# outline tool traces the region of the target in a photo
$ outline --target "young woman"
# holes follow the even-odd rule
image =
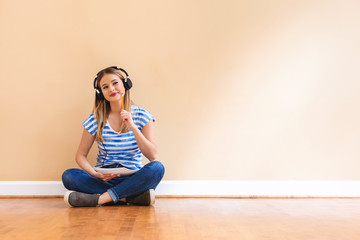
[[[130,203],[140,205],[153,205],[155,200],[154,190],[161,180],[164,174],[164,167],[157,159],[157,147],[154,137],[154,119],[149,112],[137,106],[133,105],[130,95],[131,82],[126,71],[115,66],[102,70],[98,73],[94,81],[94,86],[96,93],[93,113],[83,122],[84,130],[76,156],[76,161],[81,169],[67,169],[62,176],[63,185],[68,189],[64,197],[65,202],[72,207],[92,207],[104,205],[118,205]],[[89,151],[95,140],[98,144],[97,171],[89,164],[87,157]],[[110,170],[121,168],[133,173],[122,175],[111,173],[104,173],[103,169]],[[143,154],[151,162],[142,167],[142,158]]]

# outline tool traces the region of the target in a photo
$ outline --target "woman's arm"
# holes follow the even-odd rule
[[[84,128],[82,137],[76,155],[76,161],[77,163],[80,167],[91,175],[95,174],[96,171],[94,170],[90,164],[87,159],[87,156],[95,140],[95,137],[92,135]]]
[[[142,129],[141,132],[136,126],[131,128],[135,136],[135,138],[141,151],[144,155],[145,157],[149,159],[149,161],[153,161],[156,160],[157,156],[157,146],[155,140],[154,127],[154,123],[151,119]]]
[[[84,170],[94,177],[98,178],[104,181],[107,181],[115,177],[117,177],[117,175],[113,174],[103,174],[95,171],[88,161],[87,156],[96,138],[92,135],[84,128],[83,134],[76,155],[76,161],[79,166]]]
[[[122,119],[133,132],[138,145],[141,151],[144,155],[149,161],[153,161],[156,160],[157,156],[157,146],[155,140],[154,126],[154,122],[151,120],[143,127],[141,131],[139,130],[133,121],[131,114],[131,113],[125,110],[122,110],[120,114]]]

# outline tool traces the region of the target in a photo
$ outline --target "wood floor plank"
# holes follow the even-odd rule
[[[125,239],[135,240],[140,239],[146,240],[169,239],[179,240],[196,239],[236,239],[249,240],[270,239],[279,240],[283,239],[290,240],[304,239],[325,240],[348,240],[358,239],[360,235],[360,199],[278,199],[188,198],[159,198],[154,206],[149,207],[133,206],[118,206],[90,208],[68,208],[60,198],[21,198],[19,199],[0,199],[0,240],[30,239],[100,239],[104,240]]]

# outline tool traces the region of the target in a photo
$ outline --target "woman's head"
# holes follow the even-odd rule
[[[125,71],[126,75],[125,77],[118,67],[111,67],[101,70],[98,74],[94,81],[94,87],[96,91],[95,102],[94,106],[93,111],[97,120],[98,128],[98,133],[96,139],[98,141],[103,141],[102,135],[102,131],[104,127],[109,114],[111,110],[111,102],[115,102],[119,101],[121,104],[122,95],[124,99],[122,109],[130,112],[132,102],[130,96],[130,89],[132,84]],[[121,132],[126,132],[129,130],[124,123],[121,127]]]
[[[102,70],[97,74],[95,79],[94,80],[94,88],[98,94],[99,98],[101,98],[103,97],[102,90],[100,86],[100,82],[104,77],[105,76],[110,74],[117,75],[114,77],[120,79],[123,84],[123,88],[124,86],[125,90],[129,90],[132,86],[132,83],[126,71],[123,69],[116,66],[112,66]],[[122,75],[125,74],[126,76]]]
[[[123,84],[123,79],[118,74],[108,73],[102,76],[99,80],[96,87],[99,92],[100,90],[100,94],[96,94],[96,97],[100,100],[104,99],[109,102],[117,102],[121,101],[121,97],[126,95],[125,94],[126,90]]]

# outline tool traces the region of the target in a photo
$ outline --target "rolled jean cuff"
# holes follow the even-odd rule
[[[117,195],[112,189],[108,189],[107,191],[115,204],[117,201],[118,203],[119,199]]]

